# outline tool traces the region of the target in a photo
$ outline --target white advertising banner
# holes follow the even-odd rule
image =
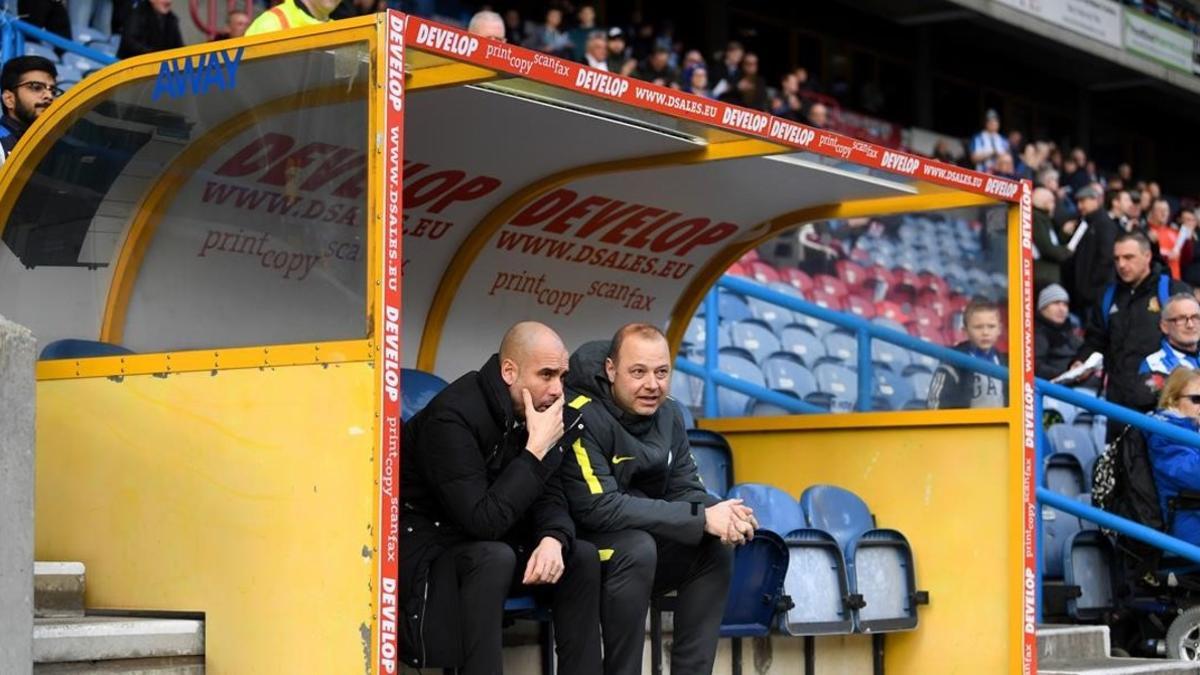
[[[1057,26],[1118,48],[1122,47],[1122,35],[1121,8],[1118,3],[1111,0],[996,0],[1000,3],[1032,15]]]
[[[1179,29],[1144,15],[1135,10],[1125,9],[1125,46],[1128,51],[1150,59],[1172,68],[1189,73],[1193,71],[1193,54],[1195,43],[1193,36]]]

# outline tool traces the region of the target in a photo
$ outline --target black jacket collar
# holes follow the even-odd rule
[[[499,358],[498,354],[494,354],[478,372],[479,385],[485,394],[485,400],[494,420],[503,429],[508,429],[516,423],[516,415],[507,386],[501,375]]]

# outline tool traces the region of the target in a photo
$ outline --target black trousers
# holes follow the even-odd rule
[[[460,666],[459,675],[499,675],[502,671],[502,650],[503,604],[506,597],[532,594],[548,597],[553,612],[559,675],[600,675],[602,658],[599,622],[600,563],[596,548],[587,542],[577,541],[564,560],[564,573],[556,585],[522,586],[521,581],[530,552],[519,553],[504,542],[481,541],[459,544],[448,549],[432,563],[423,632],[427,666]]]
[[[594,544],[606,561],[602,565],[601,621],[604,641],[604,675],[640,675],[642,668],[646,617],[652,594],[659,595],[673,590],[678,592],[671,657],[671,672],[689,675],[704,675],[712,672],[719,636],[719,628],[732,573],[733,551],[717,539],[706,535],[698,545],[687,545],[655,538],[641,529],[580,535]]]

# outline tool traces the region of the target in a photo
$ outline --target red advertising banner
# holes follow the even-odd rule
[[[810,152],[1010,202],[1018,201],[1019,182],[973,171],[804,125],[759,111],[747,109],[598,70],[535,51],[478,36],[416,17],[407,17],[407,44],[411,47],[579,93],[615,101],[678,118],[693,121]]]
[[[1035,675],[1037,668],[1036,621],[1037,617],[1037,537],[1037,506],[1035,490],[1036,432],[1034,380],[1034,334],[1032,215],[1031,198],[1033,186],[1029,180],[1020,182],[1019,198],[1021,279],[1022,353],[1022,421],[1021,425],[1022,445],[1022,543],[1023,547],[1022,652],[1022,675]]]
[[[380,412],[378,569],[378,614],[377,673],[393,674],[399,672],[398,615],[400,435],[401,425],[400,380],[401,358],[401,285],[403,209],[404,64],[404,40],[406,15],[390,12],[386,15],[385,42],[379,48],[385,51],[385,92],[379,97],[384,125],[382,173],[385,188],[383,202],[376,207],[382,216],[382,231],[378,240],[381,248],[375,337],[378,352]]]

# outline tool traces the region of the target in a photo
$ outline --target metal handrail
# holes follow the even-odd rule
[[[103,66],[107,66],[118,61],[115,57],[87,47],[10,15],[0,15],[0,29],[3,33],[0,43],[3,47],[2,59],[5,61],[24,52],[23,41],[24,36],[36,39],[51,46],[71,52]]]

